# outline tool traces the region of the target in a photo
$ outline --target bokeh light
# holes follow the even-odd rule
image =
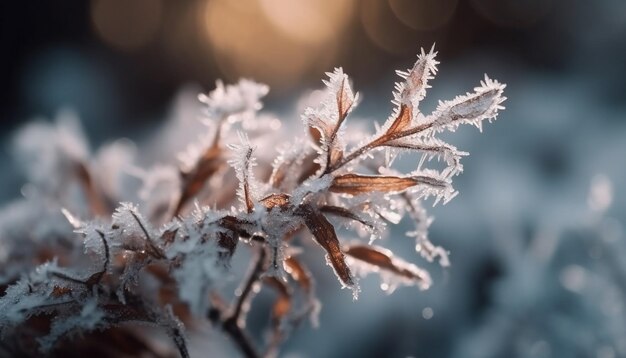
[[[284,85],[294,83],[306,74],[328,70],[344,33],[345,26],[349,19],[352,6],[352,1],[337,2],[327,1],[278,2],[273,0],[245,0],[234,2],[219,0],[206,2],[204,14],[205,27],[207,38],[211,45],[217,64],[230,80],[243,76],[255,78],[271,85]]]
[[[397,18],[404,24],[416,30],[423,31],[431,31],[440,28],[448,23],[454,13],[457,6],[458,0],[389,0],[389,4],[391,9]]]
[[[415,39],[416,35],[415,30],[409,27],[398,20],[386,1],[372,0],[365,0],[361,2],[360,19],[368,38],[378,47],[389,53],[398,54],[402,54],[410,52],[410,48],[415,46],[416,41]]]
[[[135,0],[131,1],[119,0],[93,0],[91,4],[91,17],[94,29],[101,38],[110,45],[123,50],[134,50],[145,46],[153,40],[156,34],[160,24],[163,4],[161,0]]]
[[[341,35],[350,19],[353,8],[354,1],[314,0],[288,1],[276,0],[259,0],[260,7],[267,19],[284,35],[297,41],[305,42],[311,44],[318,44],[330,41],[334,38]]]

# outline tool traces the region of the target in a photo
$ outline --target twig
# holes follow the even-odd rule
[[[368,151],[381,146],[390,141],[409,136],[414,135],[432,127],[433,123],[429,122],[406,130],[390,133],[386,133],[357,149],[353,151],[336,164],[327,168],[323,174],[327,174],[337,170],[350,162],[364,154]]]
[[[129,210],[130,213],[141,229],[145,236],[148,244],[148,246],[154,257],[161,259],[165,258],[165,256],[161,249],[156,246],[148,232],[146,228],[141,221],[137,215],[133,210]]]
[[[245,313],[248,311],[254,288],[259,282],[264,269],[267,253],[264,248],[259,247],[256,259],[252,262],[248,276],[241,288],[241,292],[236,298],[230,313],[222,322],[222,328],[231,338],[245,356],[249,358],[256,358],[260,356],[253,344],[245,329]]]
[[[264,248],[259,248],[257,258],[251,263],[251,269],[246,280],[241,288],[240,287],[241,292],[237,297],[228,319],[234,319],[238,325],[243,326],[245,322],[243,322],[242,318],[249,308],[249,303],[254,286],[259,282],[265,264],[267,253]]]

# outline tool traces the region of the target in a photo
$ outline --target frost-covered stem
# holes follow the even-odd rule
[[[340,168],[369,151],[377,147],[381,146],[390,141],[412,135],[419,133],[431,127],[434,123],[430,122],[422,125],[418,126],[402,131],[391,133],[386,133],[378,137],[370,142],[355,150],[335,164],[335,165],[327,167],[324,174],[330,173]]]
[[[381,137],[379,137],[355,150],[345,157],[335,165],[327,167],[324,174],[330,173],[338,169],[367,152],[368,151],[373,149],[381,144],[382,144]]]

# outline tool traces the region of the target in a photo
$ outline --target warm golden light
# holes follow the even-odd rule
[[[458,0],[389,0],[389,4],[391,9],[397,18],[404,24],[414,29],[421,31],[431,31],[440,28],[448,23],[455,11]]]
[[[360,2],[360,18],[365,31],[368,37],[375,45],[388,52],[398,54],[406,53],[415,46],[415,31],[402,23],[397,19],[391,10],[389,5],[386,1],[372,0],[364,0]]]
[[[298,41],[316,44],[327,41],[340,34],[350,19],[353,5],[353,1],[317,0],[303,0],[295,1],[273,0],[259,0],[261,9],[269,21],[273,25],[286,36]]]
[[[353,3],[349,1],[342,2],[324,1],[316,1],[278,2],[274,0],[243,0],[237,1],[213,0],[206,3],[203,20],[206,33],[218,66],[231,80],[240,77],[253,77],[276,87],[294,83],[307,74],[329,70],[344,29],[349,19]]]
[[[124,50],[133,50],[147,45],[155,36],[160,24],[162,11],[162,4],[161,0],[135,0],[131,1],[119,0],[93,0],[91,3],[91,18],[94,29],[101,38],[111,46]]]

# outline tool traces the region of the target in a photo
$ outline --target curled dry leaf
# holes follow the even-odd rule
[[[391,277],[383,278],[389,280],[386,284],[387,289],[393,290],[398,283],[402,283],[408,285],[416,285],[421,289],[426,289],[430,287],[431,283],[431,279],[427,272],[394,256],[392,252],[384,248],[372,245],[367,245],[355,244],[346,246],[344,249],[345,254],[350,258],[366,264],[371,267],[371,270],[381,273],[385,272],[391,275]]]
[[[303,266],[295,257],[291,256],[285,260],[285,270],[290,276],[294,281],[296,281],[305,293],[311,293],[313,290],[313,278],[310,271]]]
[[[289,200],[290,196],[286,194],[282,193],[278,194],[271,194],[260,200],[261,203],[269,210],[273,209],[275,207],[285,208],[289,203]]]

